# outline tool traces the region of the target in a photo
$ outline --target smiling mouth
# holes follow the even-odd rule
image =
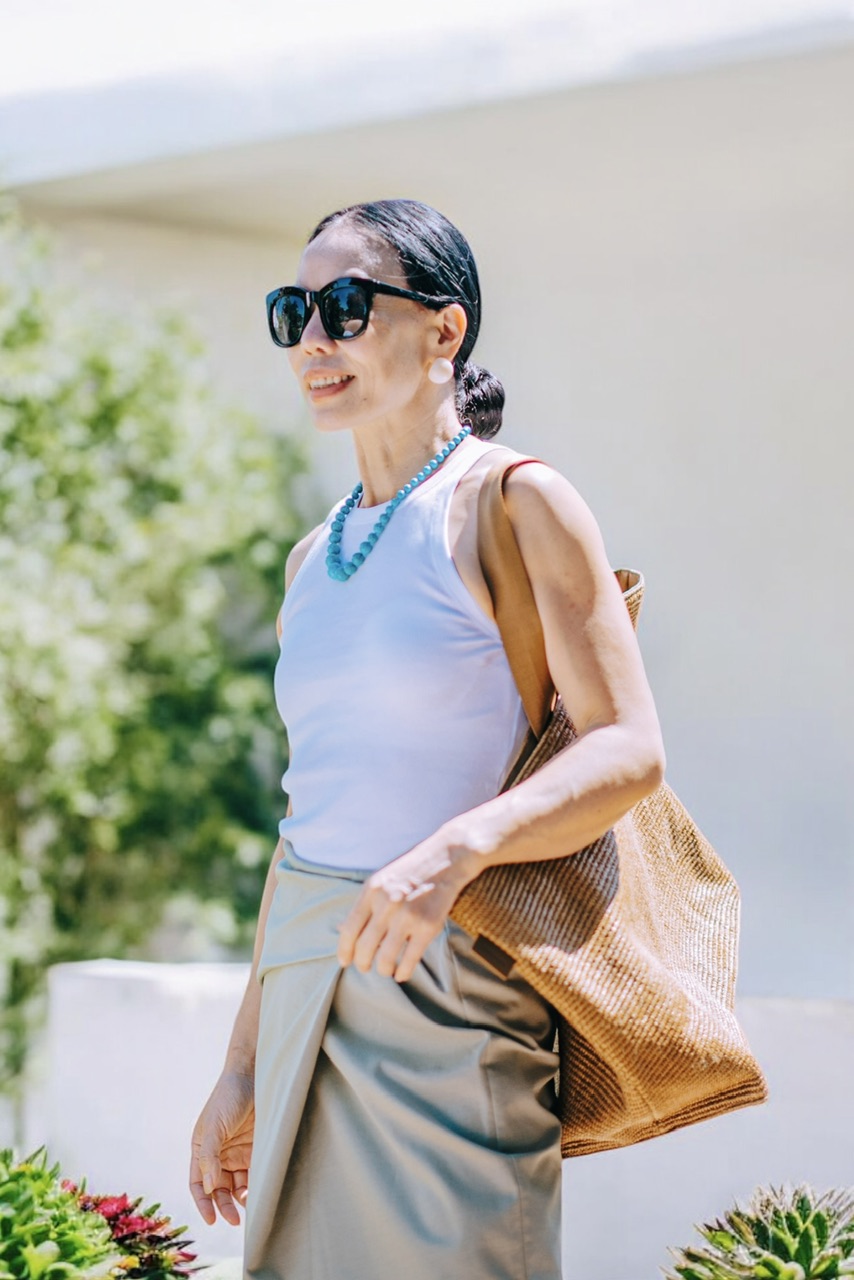
[[[326,376],[313,378],[308,381],[308,389],[311,391],[318,390],[347,383],[353,380],[353,375],[337,375],[333,376]]]

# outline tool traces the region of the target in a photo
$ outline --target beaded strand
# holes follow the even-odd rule
[[[451,440],[409,481],[390,500],[371,531],[349,561],[341,561],[341,538],[345,520],[358,503],[363,491],[363,484],[359,481],[337,512],[330,529],[326,562],[328,573],[331,579],[343,582],[352,577],[373,549],[397,508],[414,489],[438,469],[471,431],[471,426],[466,424],[455,437]]]

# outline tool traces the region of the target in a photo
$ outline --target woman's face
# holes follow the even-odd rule
[[[326,335],[316,306],[298,344],[288,350],[291,367],[309,405],[316,425],[322,430],[356,429],[371,424],[387,430],[421,409],[428,414],[434,409],[438,388],[427,379],[427,372],[436,356],[449,355],[446,315],[460,310],[453,306],[444,313],[432,311],[412,300],[375,295],[366,331],[352,340],[337,341]],[[403,288],[409,287],[394,249],[345,222],[333,224],[307,246],[301,258],[296,284],[315,291],[341,276],[367,276]]]

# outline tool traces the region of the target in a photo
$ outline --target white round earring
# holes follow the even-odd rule
[[[433,362],[428,372],[428,377],[431,382],[438,384],[442,384],[448,382],[454,375],[454,367],[451,361],[445,358],[436,358]]]

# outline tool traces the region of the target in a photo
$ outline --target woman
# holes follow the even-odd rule
[[[661,781],[664,761],[659,726],[633,632],[595,521],[568,481],[541,462],[520,466],[506,480],[507,505],[543,625],[550,671],[579,731],[579,740],[511,792],[498,791],[525,738],[526,722],[498,632],[477,554],[477,494],[487,470],[518,455],[488,442],[499,428],[505,394],[497,380],[469,360],[481,319],[476,266],[466,239],[441,214],[415,201],[393,200],[355,206],[330,215],[315,229],[301,258],[297,284],[267,297],[271,335],[287,352],[318,430],[352,432],[360,483],[291,553],[286,566],[275,696],[290,738],[289,803],[263,895],[252,972],[220,1077],[194,1129],[190,1185],[204,1220],[239,1222],[238,1205],[247,1206],[245,1274],[287,1280],[557,1279],[560,1275],[560,1127],[555,1114],[555,1024],[550,1006],[520,978],[501,979],[471,951],[472,940],[448,915],[457,895],[487,866],[553,857],[589,844]]]

